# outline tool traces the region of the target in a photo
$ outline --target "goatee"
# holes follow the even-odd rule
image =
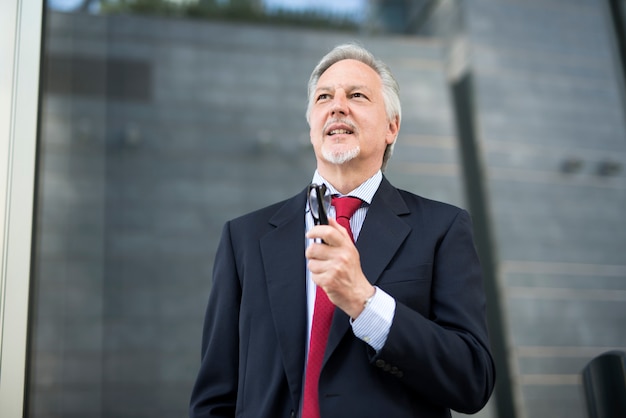
[[[340,165],[350,161],[354,159],[359,155],[361,147],[357,146],[351,149],[342,151],[335,151],[335,152],[324,149],[322,150],[322,154],[328,162],[333,164]]]

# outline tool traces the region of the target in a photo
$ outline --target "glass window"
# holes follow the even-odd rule
[[[403,127],[388,174],[395,184],[434,198],[460,203],[462,192],[441,48],[437,40],[386,33],[381,22],[372,27],[372,13],[385,2],[335,2],[336,9],[289,8],[286,1],[50,1],[46,13],[43,62],[33,297],[28,408],[30,417],[186,417],[188,398],[199,364],[201,329],[211,278],[212,260],[224,221],[297,193],[309,183],[315,164],[304,116],[308,76],[319,59],[336,44],[357,39],[389,63],[399,79],[403,93]],[[400,2],[393,2],[387,18],[406,15],[397,12]]]

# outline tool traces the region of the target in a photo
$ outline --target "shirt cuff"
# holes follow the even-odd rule
[[[376,286],[376,291],[371,301],[356,319],[350,321],[353,332],[357,338],[361,339],[378,352],[385,344],[394,317],[396,304],[394,298]]]

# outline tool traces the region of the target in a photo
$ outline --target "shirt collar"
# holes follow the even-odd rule
[[[321,184],[325,184],[330,191],[331,195],[348,196],[356,197],[362,200],[368,204],[371,204],[373,197],[381,183],[383,178],[381,170],[379,170],[372,176],[355,189],[347,194],[343,195],[335,189],[335,187],[321,176],[317,170],[316,170],[313,177],[312,183]]]

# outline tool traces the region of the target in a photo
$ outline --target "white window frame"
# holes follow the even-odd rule
[[[0,0],[0,236],[0,416],[10,418],[22,417],[24,413],[27,349],[28,311],[33,221],[33,207],[35,188],[36,154],[42,22],[44,0]]]

